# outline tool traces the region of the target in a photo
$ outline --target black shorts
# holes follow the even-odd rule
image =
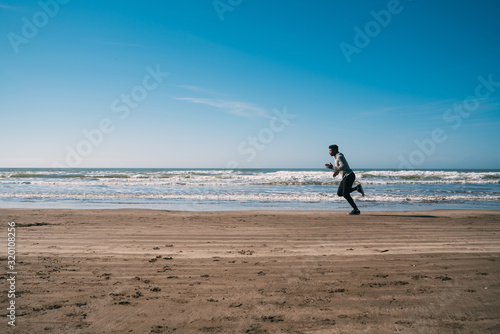
[[[353,172],[352,171],[349,175],[343,178],[339,186],[337,193],[338,196],[344,196],[349,195],[352,191],[352,186],[355,180],[355,173]]]

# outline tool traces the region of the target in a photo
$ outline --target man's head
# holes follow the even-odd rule
[[[329,154],[332,156],[336,155],[338,152],[338,146],[336,145],[330,145],[329,148]]]

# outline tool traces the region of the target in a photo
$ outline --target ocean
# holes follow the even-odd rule
[[[335,194],[341,178],[332,179],[329,169],[128,169],[25,169],[15,169],[1,168],[0,173],[0,208],[62,208],[83,209],[96,208],[101,209],[136,208],[170,210],[207,211],[244,210],[350,210],[348,203]],[[355,171],[357,178],[356,183],[362,183],[366,194],[365,198],[355,191],[352,195],[361,211],[389,211],[447,209],[500,209],[500,170],[396,170],[363,169]]]

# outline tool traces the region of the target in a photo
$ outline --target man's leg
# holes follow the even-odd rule
[[[354,210],[359,211],[359,210],[355,203],[350,194],[345,194],[344,197],[349,203]]]
[[[357,190],[357,188],[352,188],[352,184],[354,183],[355,177],[355,176],[354,172],[344,178],[341,182],[340,187],[339,185],[338,195],[344,197],[355,211],[359,211],[354,201],[350,195],[351,191]]]
[[[349,194],[355,191],[359,191],[359,190],[358,186],[354,187],[352,187],[353,182],[354,184],[355,178],[355,173],[353,172],[347,177],[351,177],[352,175],[352,180],[353,181],[349,180],[348,184],[345,185],[349,187],[346,188],[349,189]]]

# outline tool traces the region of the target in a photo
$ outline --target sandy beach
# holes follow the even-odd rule
[[[1,333],[500,333],[500,211],[465,211],[364,212],[359,216],[347,216],[345,212],[236,211],[232,212],[185,212],[150,210],[44,210],[0,209],[3,238],[1,242],[3,268],[7,265],[6,240],[8,222],[16,222],[16,328],[7,325],[7,271],[0,273],[3,288],[0,303],[2,311]]]

